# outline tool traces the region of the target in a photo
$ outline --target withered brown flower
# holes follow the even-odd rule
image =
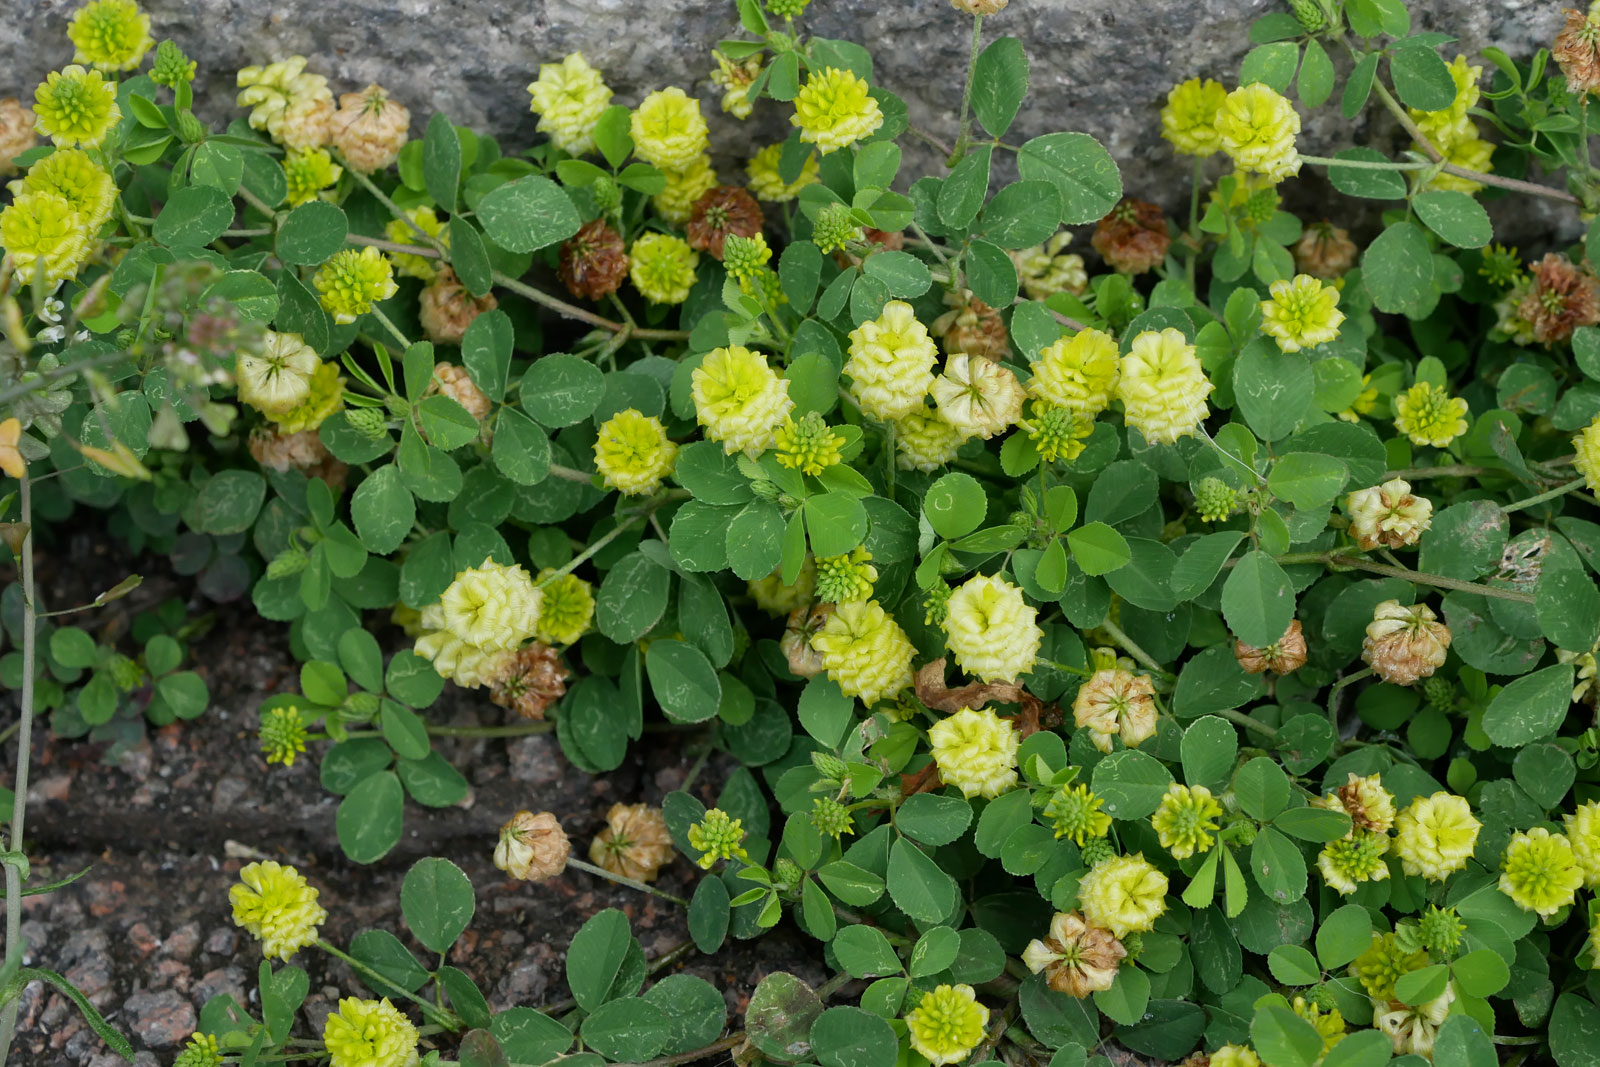
[[[497,308],[497,301],[492,292],[475,299],[459,281],[451,268],[445,266],[440,268],[435,280],[423,289],[419,297],[419,320],[428,339],[439,344],[460,344],[467,329],[480,313]]]
[[[607,824],[593,840],[589,852],[591,862],[613,873],[641,882],[654,881],[661,867],[673,859],[674,846],[661,810],[644,803],[628,804],[616,803],[607,812]]]
[[[428,388],[427,392],[441,394],[455,400],[475,419],[482,421],[490,412],[493,404],[472,379],[469,373],[465,368],[449,362],[440,362],[434,366],[433,379]]]
[[[1236,639],[1234,651],[1237,662],[1247,673],[1258,674],[1268,671],[1281,675],[1291,673],[1304,665],[1307,659],[1307,647],[1300,620],[1292,620],[1283,636],[1276,642],[1263,648],[1249,645]]]
[[[1091,244],[1115,271],[1133,275],[1143,273],[1162,263],[1170,244],[1170,237],[1166,219],[1159,205],[1131,198],[1124,198],[1097,225]]]
[[[1080,999],[1088,997],[1091,993],[1111,989],[1122,960],[1127,956],[1127,949],[1111,931],[1089,924],[1078,911],[1055,914],[1046,938],[1033,940],[1024,951],[1022,960],[1035,973],[1044,973],[1051,989]]]
[[[511,708],[526,719],[542,720],[548,707],[564,694],[569,673],[552,647],[539,642],[535,642],[520,649],[508,661],[503,677],[491,683],[491,700],[499,706]]]
[[[694,202],[686,228],[688,243],[695,249],[707,252],[720,261],[723,256],[723,248],[726,237],[734,235],[749,239],[762,231],[764,219],[759,203],[742,187],[720,185],[711,189]]]
[[[1518,307],[1518,315],[1529,323],[1534,338],[1547,345],[1568,341],[1578,327],[1600,323],[1600,283],[1584,268],[1575,265],[1561,253],[1547,253],[1531,270],[1531,282]]]
[[[1338,279],[1355,265],[1359,250],[1346,230],[1326,221],[1309,224],[1292,250],[1297,272],[1328,280]]]
[[[570,841],[554,815],[548,812],[535,813],[522,809],[501,827],[493,858],[496,867],[519,879],[537,882],[554,877],[564,870],[571,851]]]
[[[951,309],[938,317],[932,325],[931,332],[941,337],[947,354],[965,353],[996,361],[1003,360],[1010,350],[1008,332],[1000,312],[973,296],[969,290],[953,290],[945,294],[945,302]]]
[[[1568,90],[1576,94],[1582,94],[1600,87],[1600,23],[1577,10],[1565,9],[1566,24],[1553,41],[1551,53],[1566,78]]]
[[[628,273],[629,261],[621,235],[604,219],[596,219],[583,225],[574,236],[561,245],[558,263],[558,278],[573,296],[592,300],[598,300],[617,290]]]
[[[1366,627],[1362,656],[1380,680],[1398,685],[1410,685],[1433,674],[1446,660],[1451,638],[1450,631],[1426,604],[1404,606],[1394,599],[1377,604],[1373,621]]]

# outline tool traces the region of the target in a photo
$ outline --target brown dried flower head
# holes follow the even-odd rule
[[[780,646],[784,652],[791,672],[802,678],[810,678],[822,672],[824,668],[823,657],[811,645],[812,636],[821,631],[834,610],[834,604],[818,604],[814,606],[802,606],[789,613],[784,634],[780,641]]]
[[[673,859],[674,846],[661,810],[642,803],[627,805],[619,803],[613,805],[607,813],[607,824],[593,840],[589,852],[590,861],[615,874],[641,882],[654,881],[661,867]]]
[[[697,250],[707,252],[718,260],[722,260],[725,238],[731,235],[750,238],[761,232],[764,225],[764,217],[759,204],[753,196],[742,187],[719,185],[706,192],[692,206],[686,229],[688,243]]]
[[[995,361],[1003,360],[1010,350],[1008,332],[1000,313],[994,308],[973,296],[969,290],[946,292],[944,301],[951,309],[938,317],[932,325],[931,332],[942,337],[947,355],[963,352]]]
[[[1566,24],[1556,37],[1550,52],[1565,76],[1569,90],[1579,95],[1600,88],[1600,22],[1576,10],[1565,9]]]
[[[1293,252],[1297,272],[1328,280],[1338,279],[1356,264],[1358,248],[1345,229],[1335,226],[1329,220],[1308,225]]]
[[[1350,772],[1345,784],[1337,788],[1330,799],[1336,799],[1336,803],[1327,805],[1343,811],[1350,816],[1355,826],[1378,834],[1387,834],[1393,826],[1396,813],[1393,797],[1381,784],[1381,776],[1376,774],[1364,777]]]
[[[1430,501],[1413,493],[1411,485],[1403,479],[1395,478],[1380,485],[1352,492],[1346,499],[1346,508],[1350,517],[1349,533],[1365,551],[1381,545],[1392,550],[1416,544],[1422,533],[1430,528],[1433,508]]]
[[[1451,636],[1448,627],[1438,621],[1435,613],[1425,604],[1403,606],[1396,599],[1377,604],[1372,622],[1368,624],[1363,644],[1362,658],[1382,681],[1400,685],[1409,685],[1432,674],[1445,663]]]
[[[1307,659],[1307,647],[1300,620],[1292,621],[1282,637],[1271,645],[1261,648],[1236,640],[1234,651],[1236,659],[1243,670],[1252,674],[1259,674],[1268,671],[1281,675],[1291,673],[1304,665]]]
[[[409,136],[410,114],[408,109],[394,100],[381,86],[373,83],[360,92],[344,94],[339,98],[340,108],[328,119],[331,139],[350,166],[360,173],[368,174],[393,164]]]
[[[1074,702],[1074,715],[1076,726],[1090,730],[1092,743],[1103,752],[1111,752],[1113,738],[1119,736],[1128,747],[1136,747],[1155,733],[1157,720],[1153,684],[1148,676],[1121,669],[1097,670],[1080,688]]]
[[[561,246],[558,265],[558,277],[571,295],[591,300],[599,300],[618,289],[628,272],[629,260],[621,234],[601,218],[587,223]]]
[[[14,161],[16,157],[34,146],[37,140],[35,129],[35,116],[32,110],[13,97],[0,99],[0,176],[12,173],[18,169]]]
[[[299,470],[308,476],[321,479],[337,492],[344,486],[348,468],[344,463],[334,458],[323,443],[317,430],[306,430],[295,433],[285,434],[267,425],[261,425],[252,430],[248,442],[249,451],[260,465],[279,471]]]
[[[518,879],[537,882],[557,876],[564,870],[571,851],[570,842],[555,816],[548,812],[533,813],[522,809],[501,827],[493,858],[496,867]]]
[[[525,719],[544,720],[546,710],[564,694],[569,673],[562,663],[559,654],[551,647],[540,642],[534,642],[518,650],[506,663],[503,675],[490,683],[491,699],[496,705],[513,709]]]
[[[449,362],[440,362],[434,366],[433,379],[427,390],[428,394],[441,394],[456,401],[475,419],[481,422],[491,411],[492,403],[472,379],[468,371],[464,368]]]
[[[1089,924],[1078,911],[1055,914],[1045,938],[1031,941],[1022,954],[1023,962],[1035,973],[1044,973],[1050,987],[1056,991],[1081,999],[1088,997],[1091,993],[1110,989],[1127,950],[1111,931]]]
[[[466,330],[480,313],[497,308],[497,301],[491,292],[475,299],[459,281],[451,268],[441,267],[436,278],[419,295],[419,320],[428,339],[439,344],[460,344]]]
[[[1584,268],[1575,265],[1561,253],[1547,253],[1531,270],[1531,282],[1517,309],[1518,315],[1528,323],[1534,339],[1548,345],[1568,341],[1578,327],[1600,323],[1600,283]]]
[[[1141,274],[1159,265],[1166,255],[1170,242],[1166,219],[1159,205],[1126,197],[1097,224],[1091,243],[1094,248],[1115,271],[1132,275]]]
[[[977,16],[990,16],[998,13],[1006,7],[1010,0],[951,0],[953,8],[965,13]]]

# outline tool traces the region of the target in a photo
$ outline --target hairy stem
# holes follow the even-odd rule
[[[31,524],[31,481],[25,473],[20,480],[20,522],[28,527],[22,544],[21,571],[23,598],[22,638],[23,671],[20,694],[20,714],[11,824],[7,847],[10,852],[23,852],[34,705],[36,661],[36,621],[38,609]],[[21,966],[23,945],[20,931],[23,901],[20,870],[17,865],[8,863],[4,865],[6,894],[4,970],[10,971]],[[20,998],[12,998],[0,1011],[0,1065],[5,1063],[15,1034]]]
[[[1401,568],[1338,552],[1307,552],[1286,554],[1274,558],[1281,565],[1320,563],[1357,569],[1427,585],[1526,604],[1535,604],[1535,597],[1531,594],[1509,589],[1498,588],[1430,573]]]
[[[973,19],[973,27],[969,63],[960,105],[959,132],[957,142],[947,161],[947,166],[953,167],[965,154],[970,141],[971,126],[970,107],[977,63],[980,53],[982,16],[974,14]]]
[[[452,1012],[442,1009],[423,998],[406,990],[369,966],[328,942],[319,938],[316,943],[317,947],[346,963],[376,991],[392,991],[390,995],[399,994],[419,1005],[424,1015],[432,1022],[452,1032],[460,1030],[463,1022]]]
[[[644,883],[610,871],[582,860],[569,857],[566,865],[596,876],[636,890],[650,894],[685,908],[689,907],[689,902],[685,899],[668,893]]]

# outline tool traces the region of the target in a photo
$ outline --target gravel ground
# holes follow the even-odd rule
[[[657,958],[688,940],[683,913],[673,905],[575,871],[538,886],[509,880],[489,861],[499,825],[518,807],[557,812],[582,855],[612,802],[659,801],[682,784],[695,755],[678,736],[636,745],[625,766],[599,779],[571,767],[550,734],[503,740],[444,741],[439,748],[470,779],[472,790],[460,805],[439,811],[408,807],[405,838],[389,856],[372,866],[351,865],[337,849],[334,824],[337,799],[321,787],[315,758],[269,768],[255,748],[256,705],[267,695],[293,688],[296,671],[284,628],[261,623],[247,604],[192,608],[217,611],[218,623],[195,648],[196,668],[206,676],[214,705],[198,720],[156,730],[114,756],[109,745],[38,737],[34,748],[28,845],[37,883],[93,867],[73,886],[25,901],[26,962],[65,973],[139,1049],[139,1067],[167,1065],[190,1033],[207,998],[228,991],[247,1003],[261,955],[255,943],[232,925],[226,894],[240,867],[259,855],[294,863],[318,889],[330,916],[322,935],[341,946],[364,928],[388,929],[410,942],[400,918],[399,889],[406,870],[420,856],[446,856],[467,871],[477,891],[477,915],[449,960],[475,977],[494,1008],[551,1003],[565,998],[564,953],[577,926],[601,908],[623,909],[648,958]],[[782,927],[756,943],[732,943],[711,960],[691,953],[675,968],[704,978],[725,991],[731,1019],[740,1019],[750,992],[766,972],[786,968],[815,983],[825,979],[817,944]],[[17,1062],[36,1067],[107,1067],[121,1060],[108,1051],[67,1000],[39,982],[23,993]],[[130,569],[105,556],[105,538],[80,533],[67,554],[40,553],[41,582],[51,604],[82,603]],[[293,959],[309,971],[312,991],[301,1012],[297,1036],[314,1036],[339,996],[365,991],[345,965],[312,951]],[[428,715],[435,723],[504,723],[506,712],[471,694],[452,689]],[[149,579],[124,611],[171,594],[158,578],[165,561],[142,560],[137,567]],[[696,778],[692,790],[710,805],[732,765],[712,759]],[[684,897],[692,891],[694,870],[680,857],[660,878],[663,889]],[[17,748],[11,741],[2,754],[8,784]]]

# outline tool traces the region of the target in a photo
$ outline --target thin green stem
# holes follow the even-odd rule
[[[634,1067],[677,1067],[677,1065],[688,1064],[711,1059],[735,1047],[745,1039],[743,1031],[723,1037],[705,1047],[686,1052],[661,1057],[634,1065]]]
[[[365,980],[376,991],[391,991],[408,999],[419,1005],[424,1015],[432,1022],[452,1032],[459,1031],[463,1022],[452,1012],[440,1008],[425,999],[410,992],[359,960],[321,938],[315,942],[317,947],[343,961]]]
[[[32,486],[25,472],[20,481],[20,521],[26,529],[22,546],[21,563],[22,593],[22,674],[18,732],[19,736],[8,851],[23,852],[26,806],[29,790],[29,776],[36,677],[37,603],[31,518]],[[6,897],[4,969],[10,973],[21,966],[23,945],[21,931],[23,899],[20,868],[8,862],[4,865]],[[13,997],[0,1010],[0,1064],[5,1064],[15,1033],[21,997]]]
[[[650,894],[685,908],[689,907],[689,902],[685,899],[665,892],[640,881],[617,874],[600,867],[575,858],[569,857],[567,861],[568,866],[636,890]]]
[[[1365,668],[1341,678],[1331,687],[1328,698],[1327,712],[1330,724],[1338,738],[1340,732],[1339,713],[1339,697],[1343,689],[1349,685],[1373,675],[1371,668]]]
[[[241,184],[238,189],[239,196],[268,219],[275,219],[276,214],[272,208],[245,186]]]
[[[1328,157],[1300,155],[1301,162],[1321,166],[1369,170],[1394,171],[1417,171],[1431,169],[1437,164],[1431,162],[1421,161],[1402,162],[1390,161],[1346,160]]]
[[[1502,512],[1508,514],[1534,506],[1556,498],[1584,487],[1587,479],[1581,477],[1541,494],[1501,506]]]
[[[1388,471],[1383,475],[1383,480],[1402,479],[1410,481],[1433,478],[1458,477],[1481,477],[1487,475],[1504,475],[1508,472],[1499,469],[1465,464],[1452,464],[1427,467],[1406,468]]]
[[[1135,660],[1152,672],[1167,677],[1171,677],[1159,663],[1136,643],[1108,617],[1100,624],[1117,644],[1130,654]]]
[[[128,352],[120,351],[105,353],[88,359],[69,363],[52,370],[39,373],[23,383],[0,391],[0,408],[21,397],[44,390],[56,381],[70,377],[83,371],[111,365],[129,359]]]
[[[493,277],[495,283],[525,298],[557,312],[562,316],[615,332],[619,332],[628,328],[625,324],[614,321],[569,303],[502,273],[496,272]],[[686,340],[689,335],[686,331],[678,331],[641,328],[631,331],[631,336],[637,339],[675,341]]]
[[[593,484],[593,476],[584,471],[555,464],[551,464],[549,472],[550,476],[587,485]]]
[[[1509,589],[1504,589],[1379,563],[1361,557],[1334,552],[1308,552],[1285,554],[1274,558],[1281,565],[1287,565],[1319,563],[1362,570],[1426,585],[1527,604],[1535,604],[1535,597],[1531,594]]]
[[[653,507],[647,511],[638,512],[619,524],[562,567],[553,572],[537,584],[541,586],[572,572],[634,526],[655,511]]]
[[[371,246],[390,253],[415,255],[427,258],[442,258],[440,252],[434,249],[412,244],[408,244],[357,234],[348,234],[346,238],[347,243],[364,246]]]
[[[970,140],[971,126],[970,108],[977,63],[980,53],[982,16],[975,14],[973,18],[973,27],[969,63],[960,105],[959,132],[957,142],[947,161],[947,165],[953,167],[965,154]]]
[[[1275,740],[1278,734],[1278,730],[1237,709],[1217,709],[1209,713],[1218,715],[1237,724],[1258,732],[1269,740]]]
[[[410,341],[406,336],[380,308],[375,306],[370,309],[370,314],[379,321],[400,344],[403,349],[409,349]]]

